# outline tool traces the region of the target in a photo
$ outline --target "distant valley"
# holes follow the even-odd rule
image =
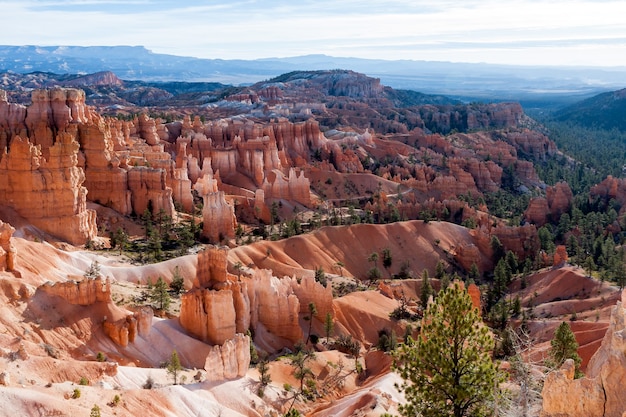
[[[123,80],[160,81],[214,82],[232,85],[248,85],[292,71],[345,69],[360,72],[380,79],[383,84],[396,88],[445,95],[468,102],[473,101],[499,101],[510,100],[519,101],[526,107],[559,107],[602,92],[623,88],[626,80],[626,68],[562,67],[533,67],[402,60],[393,61],[350,58],[339,58],[321,55],[253,60],[237,60],[203,59],[153,53],[143,47],[115,46],[87,47],[67,46],[0,46],[0,70],[19,73],[48,72],[59,74],[86,74],[110,70]]]

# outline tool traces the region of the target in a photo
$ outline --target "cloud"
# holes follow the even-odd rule
[[[12,16],[3,22],[4,42],[15,45],[143,45],[156,52],[211,58],[255,58],[319,53],[374,58],[435,59],[453,61],[470,58],[474,62],[530,62],[550,58],[549,50],[566,64],[580,59],[579,54],[594,47],[605,52],[598,65],[626,61],[623,41],[626,36],[626,27],[623,23],[623,2],[582,0],[523,0],[504,3],[496,0],[438,1],[431,0],[311,1],[262,0],[218,1],[125,0],[46,0],[0,1],[5,16]],[[610,50],[615,54],[609,61]]]

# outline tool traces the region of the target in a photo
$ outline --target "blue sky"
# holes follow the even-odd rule
[[[205,58],[249,59],[317,54],[347,57],[536,65],[626,66],[626,5],[625,1],[559,0],[513,0],[505,2],[496,0],[395,0],[385,1],[319,0],[237,1],[103,0],[0,0],[3,19],[0,45],[142,45],[154,52]]]

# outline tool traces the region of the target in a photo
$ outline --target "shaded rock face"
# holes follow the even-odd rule
[[[566,361],[561,370],[552,372],[547,376],[542,393],[543,403],[542,417],[558,417],[566,415],[570,417],[596,416],[609,417],[622,417],[626,409],[626,398],[623,393],[626,385],[626,358],[624,354],[626,350],[626,311],[623,306],[626,301],[626,292],[622,292],[622,298],[612,310],[609,327],[605,335],[600,348],[592,357],[587,367],[587,377],[574,380],[574,363],[570,360]]]

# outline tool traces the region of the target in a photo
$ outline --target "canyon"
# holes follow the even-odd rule
[[[606,399],[598,396],[602,386],[619,386],[621,376],[610,376],[608,368],[623,367],[617,354],[623,314],[618,287],[591,277],[582,267],[569,264],[565,245],[548,254],[538,230],[572,212],[574,193],[566,182],[545,185],[534,165],[562,156],[555,144],[516,103],[455,103],[408,105],[380,81],[352,71],[296,72],[232,91],[209,105],[185,104],[172,109],[155,98],[152,105],[118,111],[73,85],[21,92],[0,91],[0,348],[0,404],[14,414],[86,415],[95,403],[109,415],[284,415],[293,406],[307,416],[353,415],[372,416],[396,412],[404,399],[394,386],[401,378],[392,371],[392,356],[377,348],[382,331],[399,338],[412,334],[417,323],[390,316],[400,306],[418,314],[423,275],[435,277],[440,267],[448,279],[466,279],[476,305],[486,310],[495,268],[505,253],[534,264],[531,271],[518,271],[507,287],[525,312],[510,320],[527,328],[534,344],[527,357],[545,359],[555,328],[570,319],[588,379],[573,380],[569,363],[545,378],[542,416],[567,415],[572,408],[561,400],[575,392],[592,400],[576,415],[622,415],[619,393],[605,389]],[[296,396],[292,388],[300,385],[287,358],[304,344],[317,352],[309,364],[317,390],[308,401]],[[496,215],[490,197],[504,191],[529,197],[516,222]],[[182,289],[169,309],[158,308],[150,301],[159,278],[171,286],[182,277]],[[610,176],[590,190],[593,195],[624,204],[622,180]],[[181,360],[183,383],[171,385],[164,365],[175,350]],[[251,365],[267,357],[271,382],[259,396],[260,372]],[[124,82],[107,73],[84,81],[119,88]],[[359,343],[355,352],[340,344],[348,339]],[[435,290],[441,290],[443,276],[430,279]],[[474,267],[478,272],[476,286],[469,281]],[[328,319],[334,324],[331,336],[324,327]],[[180,246],[188,231],[193,243]],[[383,263],[386,250],[394,260]],[[79,388],[80,398],[70,397]]]

